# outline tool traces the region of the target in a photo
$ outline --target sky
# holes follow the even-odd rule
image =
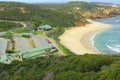
[[[72,1],[80,1],[93,2],[101,2],[114,3],[120,4],[120,0],[0,0],[1,1],[12,1],[19,2],[32,3],[64,3]]]

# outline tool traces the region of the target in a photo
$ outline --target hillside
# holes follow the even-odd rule
[[[102,6],[85,2],[71,2],[63,4],[28,4],[24,3],[10,2],[0,2],[0,19],[3,20],[20,21],[22,21],[31,22],[33,25],[31,29],[33,29],[41,25],[47,24],[52,26],[52,30],[46,33],[48,37],[53,38],[56,40],[57,44],[61,45],[63,47],[59,42],[58,36],[63,33],[66,28],[74,26],[82,26],[86,24],[87,23],[86,18],[98,18],[109,17],[114,16],[120,14],[120,10],[119,6],[118,8],[110,6]],[[67,54],[66,50],[65,51]]]
[[[16,28],[22,28],[24,26],[19,23],[9,22],[4,21],[2,22],[1,22],[0,20],[0,32],[10,30],[14,30]]]
[[[28,21],[33,22],[37,25],[36,26],[43,24],[48,24],[54,26],[65,26],[63,27],[69,26],[73,26],[75,21],[78,20],[79,22],[81,17],[77,17],[79,18],[75,19],[73,14],[68,14],[62,11],[57,11],[50,9],[45,9],[41,7],[36,6],[31,4],[17,3],[12,2],[8,3],[3,3],[5,2],[1,3],[0,4],[0,18],[4,20],[11,20]]]
[[[53,30],[52,31],[48,33],[48,36],[55,38],[60,35],[60,34],[64,32],[64,29],[69,27],[78,25],[79,26],[85,25],[88,22],[84,19],[89,18],[96,18],[107,17],[114,16],[120,14],[120,8],[118,8],[107,6],[102,6],[89,3],[85,2],[71,2],[63,4],[28,4],[24,3],[10,2],[0,2],[0,19],[4,20],[21,21],[26,21],[30,22],[34,24],[33,28],[38,27],[40,25],[42,25],[47,24],[52,26],[53,28]],[[59,33],[57,32],[55,31],[59,31]]]
[[[120,78],[120,56],[118,55],[93,55],[87,54],[78,56],[73,54],[70,50],[66,49],[60,42],[61,41],[57,38],[64,32],[65,29],[75,26],[79,26],[87,24],[86,18],[90,18],[93,19],[98,18],[109,17],[114,16],[120,14],[120,9],[119,7],[105,6],[98,5],[84,2],[71,2],[64,4],[31,4],[12,2],[0,2],[0,19],[2,20],[17,21],[23,21],[30,22],[33,24],[32,29],[33,29],[41,25],[47,24],[51,26],[52,26],[52,30],[44,32],[47,37],[51,38],[56,41],[57,45],[60,49],[61,53],[67,54],[64,56],[57,56],[53,54],[48,57],[39,57],[31,59],[27,59],[23,61],[14,61],[10,64],[9,65],[0,63],[0,80],[81,80],[119,80]],[[8,24],[7,28],[3,28],[4,26],[0,27],[0,31],[1,30],[3,29],[8,31],[8,26],[10,30],[10,27],[13,28],[13,24],[12,27],[11,27],[11,23],[8,23]],[[2,23],[3,26],[7,23]],[[16,31],[17,34],[20,31]],[[26,29],[23,29],[23,33],[24,31]]]
[[[38,6],[43,8],[46,9],[50,8],[56,10],[60,11],[58,10],[60,10],[70,14],[70,13],[74,13],[74,12],[82,15],[83,17],[88,18],[96,18],[100,17],[98,18],[104,17],[108,17],[113,16],[117,14],[120,14],[119,10],[120,12],[119,6],[117,7],[115,7],[111,5],[102,5],[90,3],[84,2],[70,2],[65,4],[61,4],[55,5],[51,4],[47,5],[49,4],[41,4],[43,5],[39,4],[38,5]]]
[[[105,7],[107,6],[101,6],[89,3],[83,2],[71,2],[64,4],[27,4],[23,3],[9,2],[0,2],[0,19],[7,20],[12,20],[27,21],[34,22],[37,26],[43,24],[49,24],[53,26],[66,27],[77,25],[75,22],[80,22],[78,21],[85,22],[85,18],[89,18],[104,17],[113,16],[114,14],[118,14],[120,13],[120,9],[119,8],[109,7],[111,6]]]
[[[115,56],[99,55],[87,55],[87,54],[83,56],[76,56],[74,55],[61,57],[57,57],[43,58],[43,57],[30,60],[27,60],[23,62],[14,62],[11,64],[10,65],[0,64],[0,79],[3,80],[81,80],[79,79],[84,80],[119,80],[120,78],[120,57]]]

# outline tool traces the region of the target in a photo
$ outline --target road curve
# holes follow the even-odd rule
[[[0,36],[2,36],[7,32],[11,32],[19,29],[28,28],[32,26],[33,25],[29,22],[16,21],[3,20],[0,20],[0,22],[6,21],[10,22],[19,23],[23,25],[23,27],[21,28],[17,28],[13,30],[3,31],[5,32],[0,32]]]

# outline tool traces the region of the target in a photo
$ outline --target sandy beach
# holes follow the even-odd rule
[[[111,25],[98,22],[90,20],[91,19],[86,19],[91,23],[81,27],[75,27],[67,30],[58,38],[62,41],[59,41],[67,48],[74,53],[78,55],[82,55],[87,53],[92,54],[99,54],[102,52],[99,52],[93,47],[91,39],[97,32],[107,29],[111,27]]]

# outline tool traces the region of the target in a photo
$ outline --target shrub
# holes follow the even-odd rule
[[[32,36],[28,35],[24,35],[26,34],[22,35],[22,37],[29,38]]]
[[[18,51],[12,50],[6,50],[6,53],[16,53]]]

